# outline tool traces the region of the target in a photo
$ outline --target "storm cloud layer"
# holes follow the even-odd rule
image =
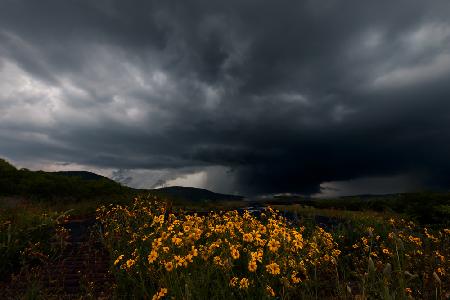
[[[362,178],[395,177],[410,178],[410,188],[449,188],[450,173],[450,1],[397,1],[199,1],[20,1],[0,0],[0,155],[23,164],[73,164],[108,170],[119,180],[142,182],[134,185],[162,184],[193,174],[200,176],[207,187],[246,194],[289,192],[318,193],[325,182],[351,181]]]

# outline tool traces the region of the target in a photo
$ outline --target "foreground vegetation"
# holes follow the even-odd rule
[[[20,203],[15,205],[3,203],[0,206],[0,280],[6,279],[12,272],[16,272],[23,268],[28,268],[49,260],[57,256],[64,250],[68,233],[62,225],[66,219],[66,213],[44,209],[35,205],[24,203]]]
[[[223,212],[217,209],[210,213],[181,211],[179,206],[173,206],[167,201],[151,196],[104,205],[109,201],[68,203],[57,205],[31,201],[10,202],[15,199],[3,198],[0,207],[0,248],[2,281],[7,284],[11,275],[24,281],[18,274],[33,274],[34,266],[45,265],[61,256],[70,232],[63,228],[68,215],[89,214],[98,204],[97,215],[101,238],[110,255],[110,267],[115,279],[110,298],[199,299],[211,298],[252,299],[314,299],[405,299],[409,298],[428,299],[447,299],[449,295],[449,280],[450,231],[443,225],[435,224],[428,226],[409,221],[409,216],[390,213],[315,208],[301,205],[286,205],[262,210],[258,213],[238,212],[230,208],[240,204],[218,206]],[[43,293],[39,279],[35,276],[22,286],[31,287],[31,298],[47,299],[52,295]],[[90,295],[79,294],[85,298]]]
[[[158,299],[166,297],[180,299],[232,298],[253,299],[275,298],[284,299],[311,298],[361,298],[404,299],[409,298],[440,299],[449,297],[449,280],[450,230],[445,228],[427,228],[406,220],[391,218],[382,222],[367,220],[326,229],[310,224],[292,224],[275,210],[269,208],[257,217],[247,212],[240,214],[236,211],[219,213],[215,212],[200,216],[193,213],[171,212],[165,202],[153,197],[135,199],[133,204],[126,206],[104,206],[98,209],[97,217],[103,225],[104,242],[112,257],[111,266],[117,281],[116,296],[121,298],[129,296]]]

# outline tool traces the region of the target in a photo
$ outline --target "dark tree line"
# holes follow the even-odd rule
[[[74,174],[67,172],[62,173],[56,172],[32,171],[25,169],[18,169],[3,159],[0,159],[0,196],[22,196],[40,199],[59,199],[63,198],[72,200],[76,200],[106,197],[118,197],[126,195],[132,192],[133,190],[105,177],[99,176],[91,176],[91,178],[86,178],[86,172],[74,172]]]

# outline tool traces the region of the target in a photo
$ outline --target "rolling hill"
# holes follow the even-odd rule
[[[179,200],[185,200],[194,202],[215,201],[236,201],[243,200],[243,196],[223,194],[213,192],[205,189],[189,187],[175,186],[170,187],[166,187],[157,189],[150,190],[151,192],[160,196],[171,198]]]
[[[133,189],[124,186],[108,178],[93,173],[82,171],[53,172],[37,171],[33,171],[26,169],[18,169],[5,160],[0,159],[0,196],[19,196],[27,198],[44,200],[69,199],[78,201],[83,200],[113,197],[122,197],[135,192]]]

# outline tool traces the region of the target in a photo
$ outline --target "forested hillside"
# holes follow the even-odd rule
[[[57,172],[31,171],[27,169],[19,169],[3,159],[0,159],[0,196],[21,196],[42,199],[66,198],[71,200],[95,198],[108,196],[115,197],[126,195],[133,191],[133,190],[105,177],[93,173],[85,172]]]

